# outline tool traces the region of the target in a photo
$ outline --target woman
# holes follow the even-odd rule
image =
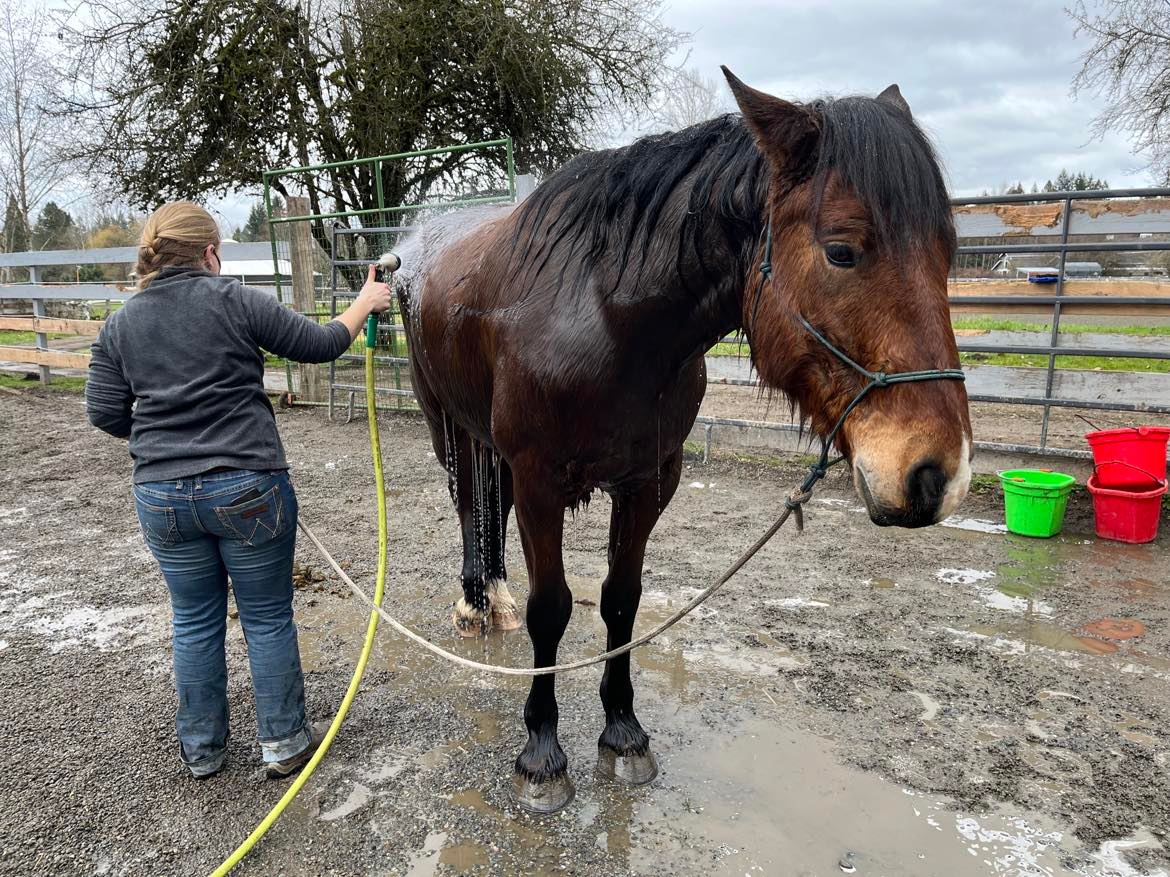
[[[282,306],[275,297],[220,275],[218,224],[204,209],[188,201],[159,207],[143,227],[137,266],[140,292],[107,319],[93,348],[85,399],[90,423],[117,437],[128,438],[134,465],[133,490],[142,532],[167,581],[173,612],[173,644],[180,757],[196,778],[210,777],[223,767],[229,734],[225,645],[229,576],[247,644],[255,697],[259,739],[268,777],[286,777],[306,763],[319,743],[305,715],[303,679],[292,607],[292,576],[297,506],[272,408],[263,388],[264,351],[302,362],[328,362],[340,356],[357,336],[369,314],[391,306],[389,286],[374,281],[374,266],[354,303],[338,318],[322,326]]]

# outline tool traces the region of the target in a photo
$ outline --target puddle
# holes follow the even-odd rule
[[[150,622],[156,611],[154,607],[144,605],[103,609],[90,606],[61,606],[69,599],[67,594],[58,593],[24,599],[0,599],[0,631],[30,631],[51,641],[49,648],[54,654],[76,646],[96,647],[100,652],[131,643],[154,634]]]
[[[463,873],[477,866],[487,866],[490,862],[488,851],[479,844],[464,842],[445,847],[440,851],[439,860],[440,864],[448,865],[455,869],[457,873]]]
[[[684,660],[697,664],[708,664],[737,673],[754,676],[774,676],[780,669],[797,669],[809,665],[809,658],[794,654],[782,647],[758,649],[744,648],[737,649],[733,646],[718,643],[682,650]]]
[[[319,814],[318,818],[324,821],[335,821],[355,813],[372,800],[373,795],[369,787],[356,782],[343,802],[332,808]]]
[[[753,720],[664,757],[664,781],[649,795],[607,799],[586,824],[597,826],[596,844],[634,873],[695,873],[727,875],[839,873],[843,861],[862,874],[896,874],[900,877],[983,877],[989,873],[1033,877],[1119,877],[1121,858],[1103,847],[1091,867],[1073,872],[1061,865],[1075,850],[1075,841],[1043,817],[1004,806],[981,813],[955,812],[952,802],[907,790],[873,775],[840,764],[831,745],[803,732],[769,721]]]
[[[1025,654],[1033,648],[1089,654],[1103,654],[1084,642],[1084,638],[1076,637],[1066,630],[1049,623],[1034,621],[1023,621],[1011,623],[988,625],[976,625],[964,631],[948,629],[952,634],[991,641],[994,646],[1002,650],[1017,654]]]
[[[829,608],[830,604],[825,602],[803,597],[789,597],[791,598],[774,599],[765,601],[766,605],[778,607],[783,609],[796,610],[811,608]]]
[[[1024,596],[1006,591],[1001,582],[995,587],[978,584],[997,578],[997,573],[993,571],[973,569],[955,569],[945,568],[937,571],[934,576],[942,583],[965,586],[977,586],[974,591],[976,598],[987,607],[1014,613],[1049,616],[1053,614],[1051,606],[1030,596]]]
[[[1082,629],[1091,636],[1109,640],[1121,641],[1142,636],[1146,633],[1146,626],[1142,622],[1135,619],[1103,618],[1085,624]]]
[[[989,534],[1003,534],[1008,532],[1006,525],[985,520],[962,518],[952,516],[938,523],[942,527]]]
[[[936,717],[940,709],[940,704],[932,697],[926,693],[915,691],[910,691],[909,693],[918,699],[921,703],[923,707],[923,712],[917,717],[921,721],[933,721]]]
[[[436,873],[440,862],[438,855],[447,839],[447,834],[443,832],[430,832],[426,837],[422,848],[414,853],[409,862],[409,869],[406,873],[406,877],[433,877]]]
[[[997,588],[1006,595],[1017,598],[1030,599],[1040,591],[1060,584],[1062,580],[1062,570],[1057,554],[1060,543],[1029,541],[1023,544],[1014,539],[1006,551],[1007,561],[997,568]]]
[[[941,581],[948,584],[967,585],[975,584],[995,577],[995,572],[973,569],[955,569],[945,568],[937,571],[935,575]]]

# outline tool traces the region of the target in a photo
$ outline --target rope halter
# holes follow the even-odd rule
[[[869,381],[850,401],[830,432],[822,438],[822,449],[818,461],[809,467],[809,472],[801,486],[792,492],[786,501],[786,507],[794,512],[799,530],[803,528],[801,507],[811,496],[813,487],[831,468],[844,460],[844,455],[830,460],[830,451],[847,418],[873,390],[898,384],[937,380],[966,380],[962,368],[924,370],[890,373],[869,370],[865,368],[832,343],[799,312],[796,316],[800,325],[818,342],[840,361],[865,377]],[[773,247],[772,224],[769,218],[765,233],[764,257],[759,267],[761,277],[756,296],[753,315],[753,325],[764,285],[772,278],[772,253]]]

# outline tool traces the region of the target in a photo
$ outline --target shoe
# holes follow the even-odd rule
[[[281,761],[265,762],[265,773],[267,778],[275,780],[287,778],[298,771],[309,762],[323,740],[329,725],[313,723],[310,727],[311,740],[307,747],[299,753]]]

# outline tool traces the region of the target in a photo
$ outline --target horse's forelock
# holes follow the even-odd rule
[[[946,185],[935,151],[926,135],[908,114],[890,103],[860,96],[813,102],[811,108],[821,116],[821,135],[812,176],[818,199],[833,176],[867,208],[878,244],[891,255],[904,256],[911,250],[932,249],[940,240],[951,250],[956,240]]]

